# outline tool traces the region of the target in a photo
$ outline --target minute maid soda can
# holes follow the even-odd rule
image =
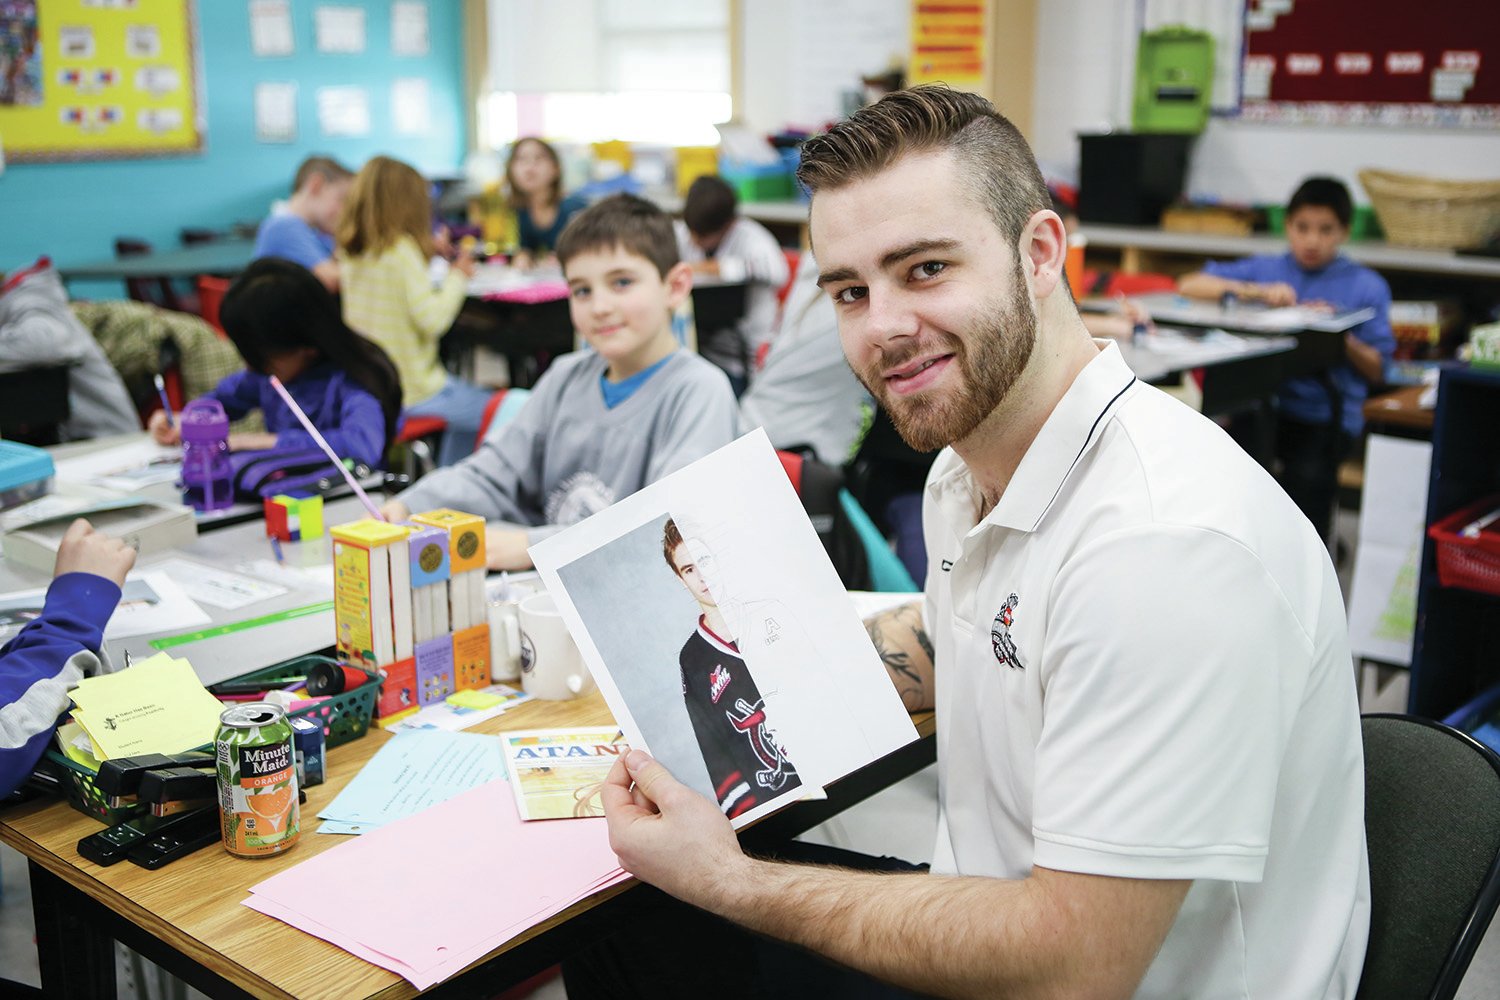
[[[299,830],[298,788],[291,728],[284,709],[274,704],[250,703],[224,710],[215,743],[223,840],[228,853],[245,858],[267,857],[290,849],[297,841]]]

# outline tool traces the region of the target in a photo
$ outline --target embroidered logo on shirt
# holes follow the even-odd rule
[[[990,636],[994,653],[999,663],[1015,669],[1025,669],[1020,659],[1018,649],[1009,632],[1014,622],[1015,610],[1019,603],[1018,594],[1012,593],[993,620]]]
[[[710,676],[710,692],[712,703],[717,704],[731,681],[731,675],[727,669],[721,664],[715,667]]]

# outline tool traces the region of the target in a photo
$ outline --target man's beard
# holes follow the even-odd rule
[[[1018,266],[1012,278],[1010,294],[1007,301],[988,303],[966,341],[946,332],[938,332],[936,342],[915,343],[900,353],[882,354],[877,363],[856,374],[891,418],[894,426],[907,445],[920,452],[930,452],[961,440],[971,434],[1010,392],[1028,363],[1036,341],[1036,313],[1026,293],[1023,275]],[[952,353],[962,379],[958,389],[945,394],[931,389],[908,399],[891,391],[880,373],[900,366],[921,355],[934,352]]]

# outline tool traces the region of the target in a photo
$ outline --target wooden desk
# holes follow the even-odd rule
[[[1367,399],[1362,409],[1366,425],[1395,428],[1419,432],[1421,437],[1430,437],[1434,426],[1436,409],[1420,407],[1419,399],[1426,390],[1424,385],[1404,387]]]
[[[64,281],[81,280],[102,280],[157,277],[186,278],[202,274],[232,277],[243,271],[253,259],[254,240],[228,239],[192,245],[180,249],[92,261],[70,265],[59,264],[57,268]]]
[[[114,997],[113,941],[120,941],[212,997],[357,998],[396,1000],[418,994],[411,984],[328,943],[240,905],[251,886],[345,840],[341,836],[318,836],[315,817],[391,736],[374,729],[366,737],[329,752],[327,782],[308,790],[304,830],[298,845],[284,856],[244,861],[212,846],[154,873],[125,862],[104,869],[79,857],[76,842],[103,827],[62,802],[32,802],[0,815],[0,840],[26,855],[29,864],[43,989],[47,997]],[[524,934],[430,992],[432,996],[491,995],[559,961],[612,923],[628,918],[632,880],[590,897]],[[933,713],[918,715],[919,740],[829,788],[829,801],[800,803],[742,834],[747,846],[791,837],[935,760]],[[472,733],[612,723],[608,710],[598,693],[573,702],[528,702],[474,728]]]

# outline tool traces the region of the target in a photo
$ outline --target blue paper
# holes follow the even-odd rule
[[[361,833],[414,814],[475,787],[506,776],[501,742],[494,736],[435,730],[402,732],[388,741],[329,805],[317,815],[325,821],[319,833]]]

